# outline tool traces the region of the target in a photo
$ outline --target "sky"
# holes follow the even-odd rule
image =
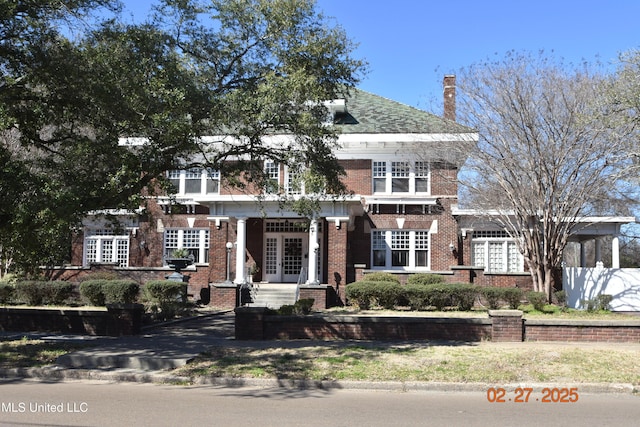
[[[445,74],[456,74],[457,70],[490,58],[501,58],[510,50],[536,52],[543,50],[562,58],[567,62],[597,61],[614,66],[620,53],[640,47],[640,32],[637,24],[640,13],[640,1],[636,0],[459,0],[317,0],[317,8],[345,30],[348,37],[359,45],[354,55],[369,62],[369,70],[359,85],[361,89],[437,114],[442,114],[442,79]],[[142,20],[154,0],[124,0],[127,14],[138,20]]]

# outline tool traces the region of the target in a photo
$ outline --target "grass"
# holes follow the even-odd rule
[[[0,368],[38,367],[53,364],[59,356],[86,347],[86,345],[60,342],[48,342],[40,340],[35,340],[24,338],[19,340],[12,340],[0,342]]]
[[[370,346],[352,345],[341,346],[331,342],[321,345],[311,345],[292,349],[276,345],[272,348],[264,349],[218,347],[199,357],[192,363],[175,371],[177,375],[192,377],[209,377],[262,378],[296,380],[412,381],[504,383],[511,382],[538,382],[583,383],[595,382],[640,384],[640,371],[637,367],[637,361],[640,357],[640,349],[621,346],[596,347],[556,344],[552,346],[533,344],[506,346],[483,343],[464,345],[394,344]]]

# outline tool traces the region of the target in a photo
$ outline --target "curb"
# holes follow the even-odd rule
[[[94,369],[69,369],[54,365],[36,368],[14,368],[0,369],[0,379],[28,379],[46,381],[71,381],[86,380],[112,382],[148,383],[178,385],[215,386],[233,388],[247,387],[252,388],[277,388],[293,390],[365,390],[399,392],[477,392],[486,393],[488,389],[498,387],[508,390],[514,390],[519,387],[530,387],[537,391],[546,388],[558,388],[558,383],[520,383],[504,384],[470,383],[420,382],[402,382],[386,381],[382,382],[360,381],[318,381],[310,380],[202,377],[193,378],[175,375],[165,371],[143,371],[132,369],[98,370]],[[562,384],[562,388],[577,387],[580,393],[597,394],[640,394],[640,387],[629,383],[574,383],[572,384]]]

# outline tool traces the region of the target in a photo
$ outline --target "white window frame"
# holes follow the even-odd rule
[[[190,254],[194,256],[194,264],[208,264],[208,259],[210,244],[210,234],[209,229],[201,228],[169,228],[165,230],[163,237],[163,251],[165,259],[170,256],[175,249],[187,249]]]
[[[264,162],[263,169],[265,176],[266,181],[264,190],[266,194],[276,194],[280,192],[280,164],[272,160],[265,160]]]
[[[219,194],[220,190],[220,172],[212,169],[193,168],[183,170],[172,170],[167,172],[167,177],[174,185],[178,193],[174,193],[182,196],[198,194],[196,195]],[[188,191],[187,180],[200,180],[199,191]],[[209,182],[214,188],[209,192]]]
[[[524,273],[524,257],[519,251],[517,242],[504,231],[481,231],[473,231],[471,246],[472,248],[471,252],[473,257],[472,264],[476,267],[483,267],[487,273]]]
[[[428,230],[372,230],[371,239],[371,269],[376,270],[405,270],[409,271],[418,270],[422,270],[427,271],[431,269],[430,260],[430,247],[431,237]],[[426,265],[417,265],[417,256],[426,251]],[[407,257],[407,265],[394,265],[401,256]],[[382,253],[384,256],[384,266],[380,262]],[[400,252],[407,252],[402,256]]]
[[[431,194],[431,170],[429,162],[419,161],[412,162],[404,160],[377,160],[373,159],[371,168],[372,174],[372,194]],[[399,184],[398,180],[407,180],[406,191],[394,191],[394,184]],[[418,191],[419,188],[426,186],[427,191]],[[427,181],[420,186],[419,181]]]
[[[129,256],[130,240],[128,234],[116,235],[113,230],[107,229],[87,229],[84,234],[83,257],[83,265],[87,266],[93,263],[118,263],[118,267],[129,267]]]

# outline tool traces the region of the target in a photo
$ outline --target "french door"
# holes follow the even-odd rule
[[[267,233],[265,236],[265,280],[269,282],[293,283],[297,282],[302,269],[308,267],[308,235],[305,233]]]

